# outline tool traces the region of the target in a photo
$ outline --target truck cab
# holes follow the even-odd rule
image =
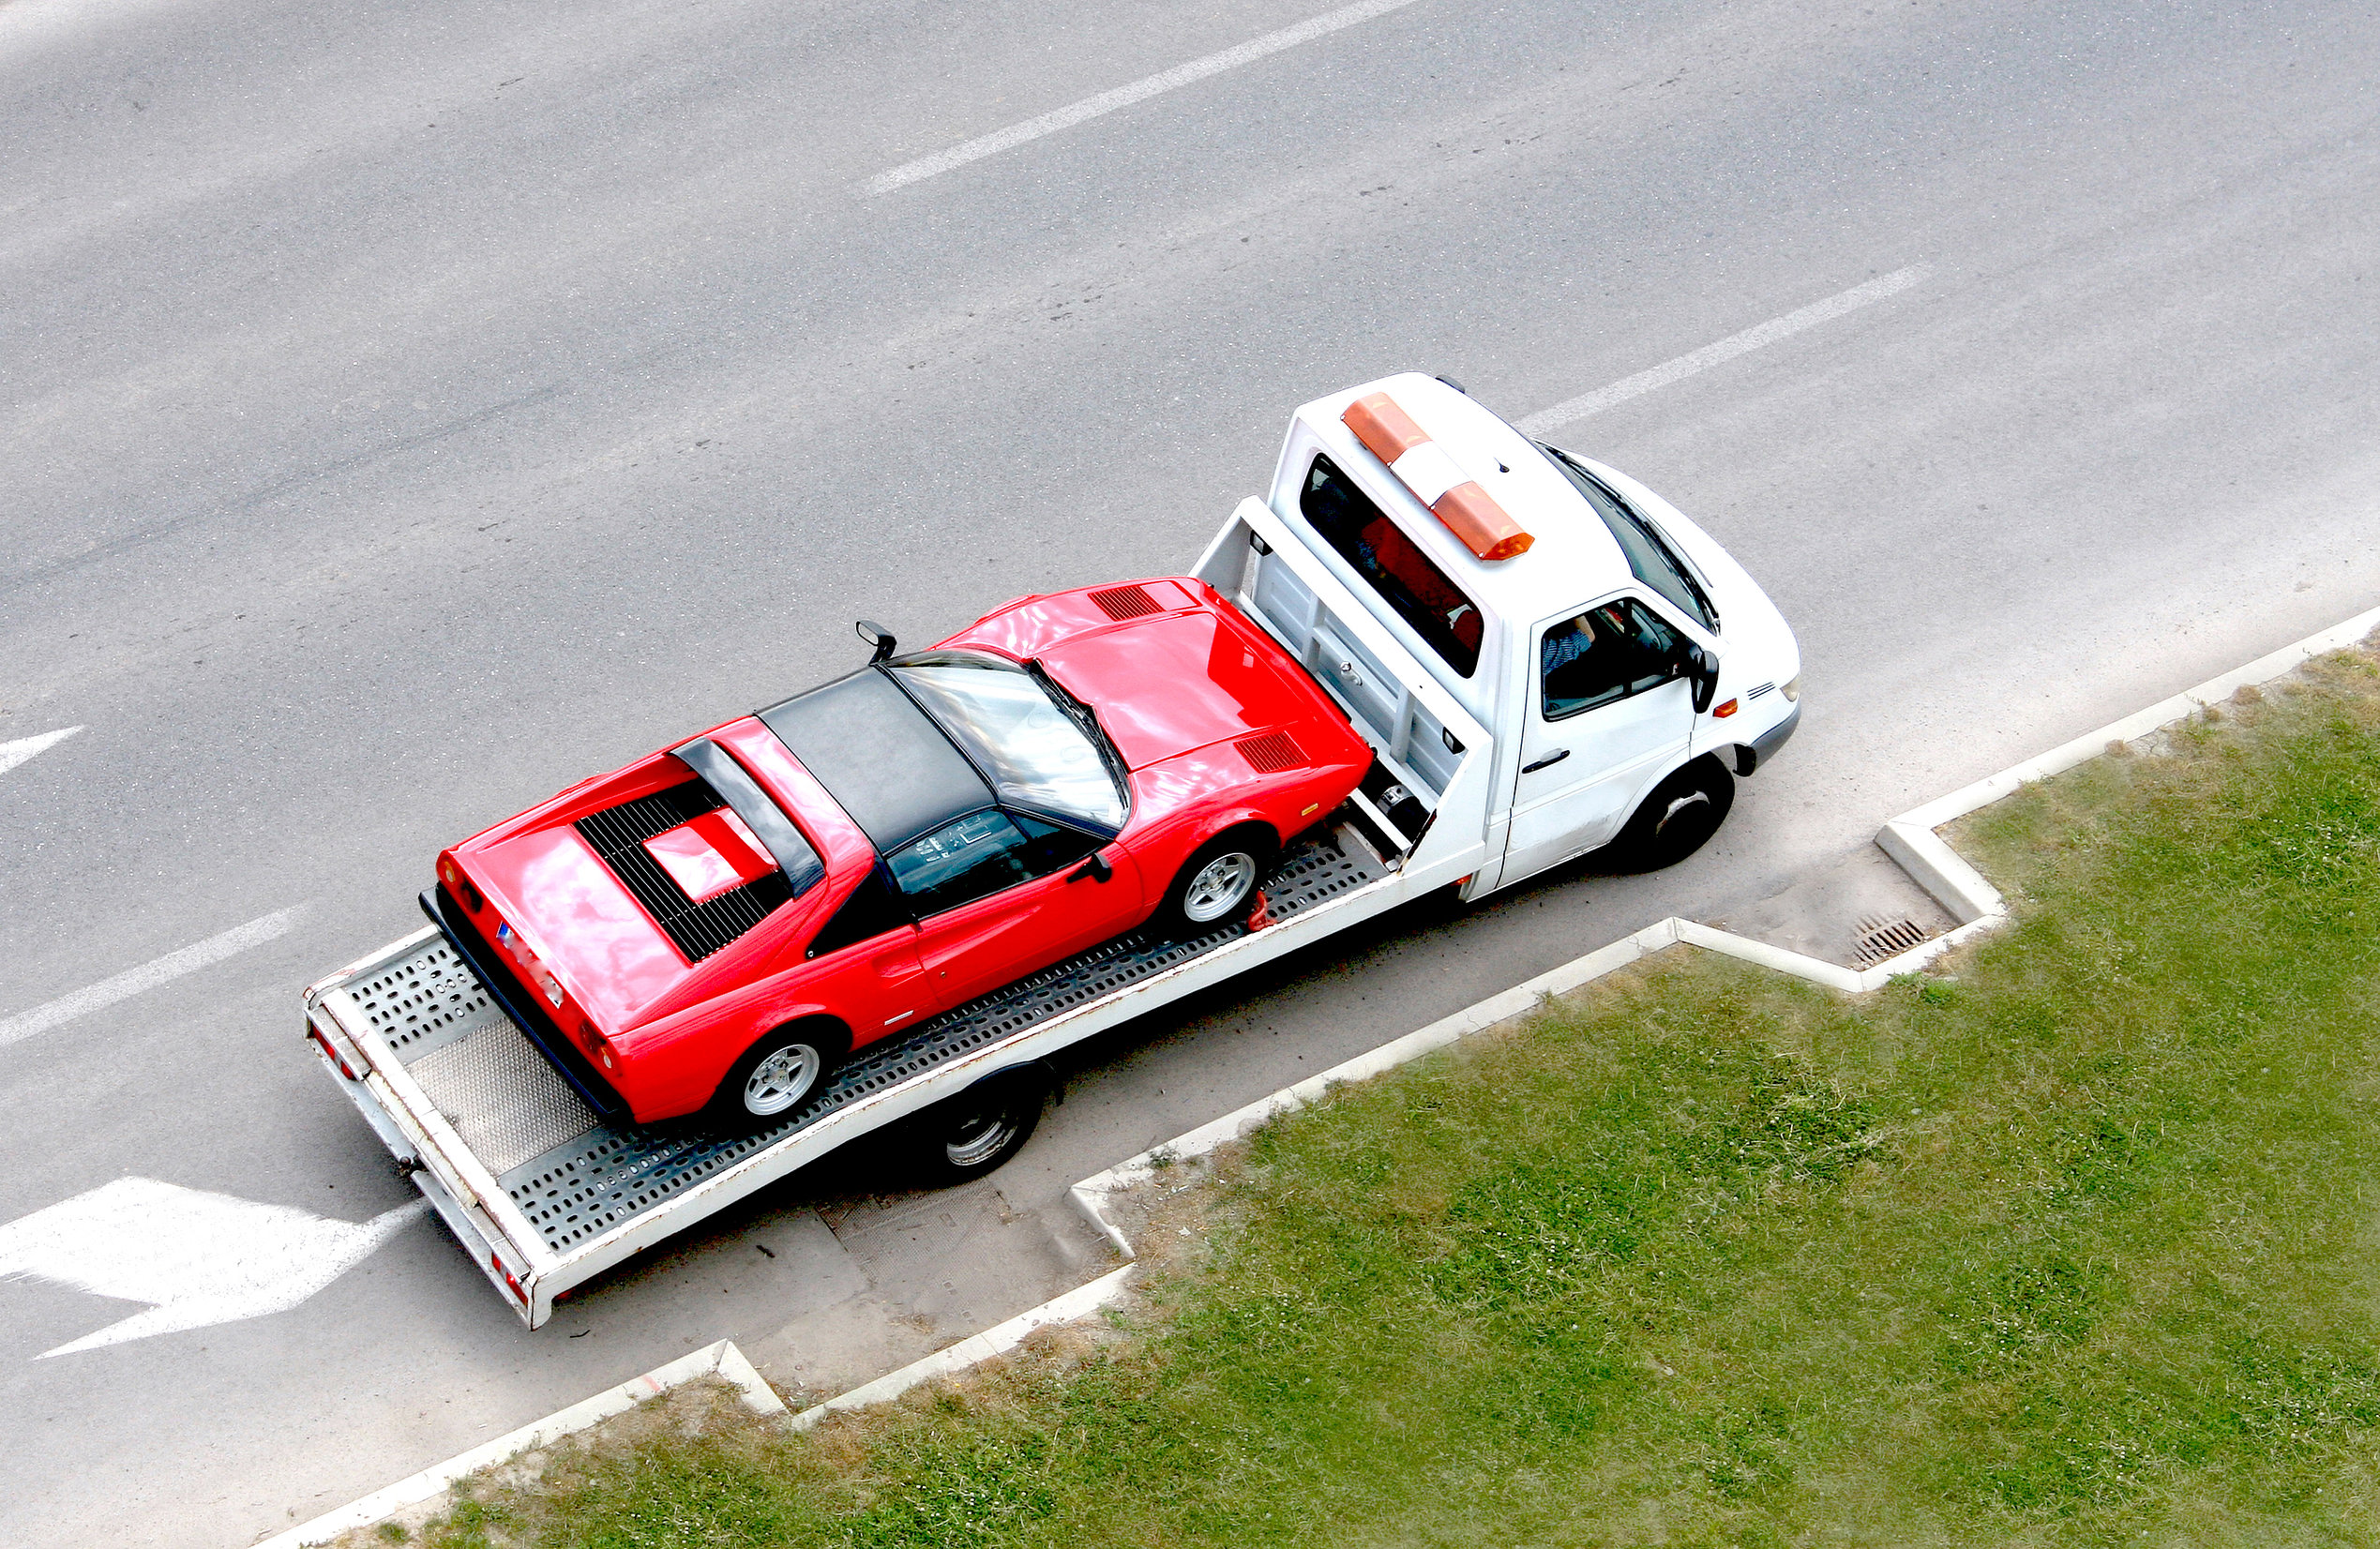
[[[1401,831],[1454,823],[1476,837],[1460,891],[1471,899],[1599,849],[1630,868],[1671,864],[1701,845],[1726,814],[1735,777],[1754,773],[1793,734],[1800,714],[1799,645],[1775,606],[1727,551],[1664,499],[1614,469],[1532,441],[1447,381],[1408,372],[1335,393],[1296,410],[1267,499],[1244,501],[1202,559],[1198,572],[1273,634],[1338,701],[1394,777],[1379,805]]]

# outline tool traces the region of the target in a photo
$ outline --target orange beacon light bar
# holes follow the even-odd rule
[[[1534,539],[1385,393],[1372,393],[1353,400],[1342,414],[1342,421],[1476,557],[1487,562],[1508,559],[1529,549]]]

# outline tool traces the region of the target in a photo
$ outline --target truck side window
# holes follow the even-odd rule
[[[815,958],[911,924],[909,912],[886,883],[880,869],[872,867],[863,883],[825,924],[806,950],[806,958]]]
[[[1470,678],[1476,670],[1484,625],[1479,609],[1409,537],[1326,456],[1316,456],[1301,498],[1301,510],[1306,520],[1373,588],[1396,614],[1461,676]]]
[[[1676,632],[1636,602],[1623,597],[1546,628],[1540,646],[1544,719],[1557,721],[1656,687],[1680,675],[1683,655]]]

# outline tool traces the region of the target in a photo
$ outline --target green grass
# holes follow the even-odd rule
[[[1681,955],[1266,1129],[1216,1186],[1182,1197],[1203,1214],[1205,1249],[1163,1270],[1129,1339],[1068,1360],[1021,1361],[970,1386],[796,1439],[748,1427],[558,1461],[537,1491],[491,1491],[423,1537],[445,1546],[1303,1544],[2351,1544],[2380,1539],[2373,1457],[2380,1443],[2380,672],[2357,658],[2322,664],[2316,683],[2186,734],[2178,757],[2105,759],[1971,819],[1959,842],[2010,890],[2020,921],[1953,965],[1956,980],[1906,981],[1856,1002],[1722,958]]]

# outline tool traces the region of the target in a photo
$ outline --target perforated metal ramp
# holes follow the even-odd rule
[[[913,1032],[864,1052],[836,1072],[816,1098],[779,1125],[754,1135],[722,1137],[683,1127],[593,1124],[523,1165],[499,1171],[499,1182],[557,1254],[584,1243],[852,1102],[1226,944],[1247,933],[1243,925],[1188,940],[1153,940],[1138,933],[1122,937],[921,1025]],[[1328,835],[1294,846],[1263,889],[1272,917],[1283,920],[1388,874],[1361,846],[1341,847]]]

